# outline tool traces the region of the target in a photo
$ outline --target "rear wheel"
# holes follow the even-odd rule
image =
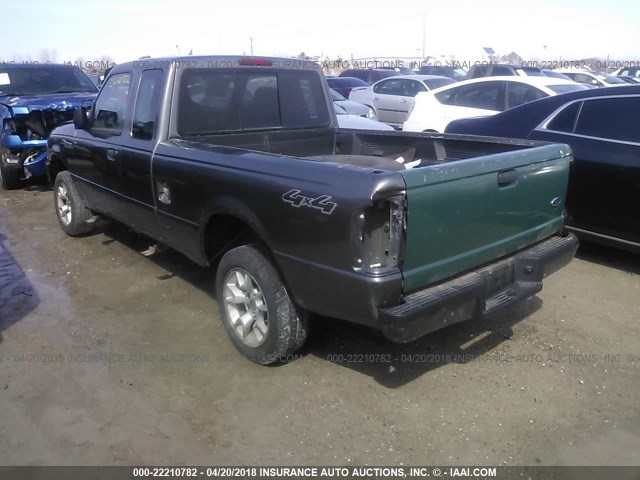
[[[87,223],[92,217],[91,211],[85,207],[79,195],[72,178],[68,171],[64,171],[57,174],[54,186],[54,202],[58,221],[63,231],[70,236],[77,236],[89,232],[92,228],[92,223]]]
[[[245,356],[256,363],[263,364],[290,360],[286,357],[295,352],[303,345],[308,333],[308,322],[305,314],[297,309],[277,271],[263,253],[253,246],[240,246],[229,251],[221,259],[216,276],[216,293],[222,322],[234,346]]]

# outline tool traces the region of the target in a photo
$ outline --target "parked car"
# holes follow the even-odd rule
[[[541,69],[541,71],[545,76],[554,78],[558,78],[566,80],[572,80],[571,78],[563,74],[553,70],[545,69]]]
[[[447,77],[420,75],[406,75],[387,78],[380,81],[369,87],[358,87],[353,89],[350,94],[349,99],[371,107],[375,111],[375,115],[378,120],[398,127],[406,120],[414,102],[414,97],[421,92],[426,92],[455,82],[456,81]]]
[[[468,71],[462,68],[452,66],[442,65],[427,65],[421,67],[418,72],[418,74],[423,75],[431,75],[442,76],[446,77],[451,78],[457,81],[466,80],[468,73]]]
[[[636,78],[640,77],[640,66],[628,66],[619,68],[610,74],[614,76],[625,77],[631,77]]]
[[[628,84],[639,84],[640,82],[640,77],[624,76],[619,76],[616,78],[618,78]]]
[[[368,83],[364,81],[359,78],[353,77],[327,77],[327,82],[330,88],[336,91],[341,95],[346,98],[348,98],[350,93],[353,88],[358,87],[365,87],[369,85]]]
[[[334,102],[334,108],[337,118],[337,127],[344,129],[369,130],[380,130],[393,131],[394,128],[386,124],[365,116],[349,114],[339,105]]]
[[[416,73],[415,71],[408,67],[378,67],[379,69],[384,70],[390,70],[396,72],[396,75],[415,75]]]
[[[522,65],[512,64],[497,64],[490,62],[484,62],[472,65],[468,72],[467,79],[479,78],[493,76],[543,76],[545,75],[540,68],[534,67],[527,67]]]
[[[78,67],[65,65],[45,64],[0,64],[0,186],[5,189],[14,189],[19,187],[24,176],[45,176],[46,140],[51,130],[59,124],[72,119],[74,109],[84,101],[94,98],[98,89],[88,77]]]
[[[640,85],[581,91],[544,99],[514,108],[491,117],[459,120],[450,123],[445,131],[452,133],[495,136],[566,143],[571,146],[575,160],[572,165],[566,206],[568,210],[568,228],[584,238],[640,252],[640,218],[637,211],[640,200],[640,130],[637,119],[640,111]]]
[[[344,97],[334,90],[329,88],[331,99],[335,105],[339,105],[347,114],[360,116],[368,118],[375,118],[375,113],[374,109],[361,103],[349,100]]]
[[[570,78],[577,83],[584,84],[592,88],[596,87],[619,86],[625,85],[627,83],[616,76],[607,74],[603,72],[593,71],[585,69],[557,69],[554,71],[561,73]]]
[[[308,333],[307,312],[376,327],[393,341],[406,342],[466,319],[492,315],[541,291],[543,278],[569,262],[575,253],[578,239],[563,232],[563,205],[572,153],[565,145],[373,131],[339,130],[321,68],[312,62],[265,58],[201,56],[150,61],[148,70],[134,61],[114,66],[92,107],[81,106],[74,114],[74,122],[58,126],[48,138],[48,170],[55,181],[53,191],[55,214],[62,231],[73,237],[90,232],[96,213],[111,217],[178,251],[203,266],[216,266],[215,290],[221,322],[235,348],[251,360],[263,364],[281,361],[302,346]]]
[[[461,118],[492,115],[516,106],[549,96],[586,89],[588,88],[571,81],[542,76],[537,77],[515,76],[508,77],[489,77],[463,81],[428,92],[421,93],[415,97],[415,105],[403,127],[403,131],[420,131],[443,132],[450,121]]]
[[[347,77],[353,77],[358,78],[370,85],[382,79],[398,75],[395,70],[375,69],[347,69],[339,74],[338,78]]]

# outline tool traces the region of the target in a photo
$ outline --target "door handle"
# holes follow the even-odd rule
[[[377,100],[375,101],[379,100],[379,97],[373,97],[373,100]]]
[[[118,151],[114,149],[107,149],[107,160],[112,161],[116,161],[117,155],[118,155]]]
[[[500,187],[504,187],[515,184],[518,178],[518,174],[516,170],[509,170],[498,173],[497,182]]]

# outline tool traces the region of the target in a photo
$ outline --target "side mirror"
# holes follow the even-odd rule
[[[76,129],[85,130],[89,129],[90,125],[90,120],[91,110],[93,106],[93,100],[89,100],[84,102],[78,107],[74,111],[73,121]]]

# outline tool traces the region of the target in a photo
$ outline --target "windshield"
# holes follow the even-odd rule
[[[453,71],[453,78],[466,78],[467,74],[468,74],[467,70],[460,68],[455,68]]]
[[[547,87],[556,93],[556,94],[560,94],[572,92],[577,91],[588,90],[589,88],[585,85],[576,83],[576,84],[551,85]]]
[[[34,95],[77,92],[89,92],[94,93],[99,90],[88,77],[78,69],[71,67],[51,67],[44,66],[40,67],[18,68],[11,67],[0,68],[0,95]]]
[[[345,110],[339,105],[335,103],[334,104],[334,109],[336,114],[339,115],[346,115],[347,113],[347,111]]]
[[[534,68],[528,68],[524,67],[526,68],[517,68],[516,71],[518,75],[531,76],[545,76],[545,75],[540,69]]]
[[[603,73],[598,73],[596,74],[595,74],[598,79],[607,83],[612,84],[621,84],[626,83],[622,80],[614,76]]]
[[[436,89],[449,84],[456,83],[456,81],[450,78],[446,78],[442,77],[444,78],[440,78],[430,79],[424,80],[424,82],[430,90]]]
[[[330,92],[331,100],[334,101],[343,101],[347,100],[347,99],[336,91],[330,88]]]

